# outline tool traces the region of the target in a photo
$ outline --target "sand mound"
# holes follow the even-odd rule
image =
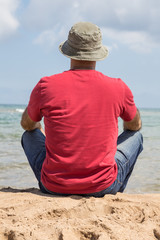
[[[37,189],[20,190],[8,189],[0,189],[0,240],[72,240],[142,240],[160,240],[160,194],[132,195],[127,194],[107,195],[102,198],[85,198],[73,195],[69,197],[60,197],[41,194]]]

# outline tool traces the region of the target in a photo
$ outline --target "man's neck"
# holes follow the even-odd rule
[[[70,69],[73,70],[77,70],[75,69],[79,70],[77,69],[84,70],[82,69],[87,70],[95,70],[96,64],[96,62],[94,61],[85,61],[75,60],[71,59],[71,65]]]
[[[76,67],[72,67],[71,70],[95,70],[95,68],[93,67],[82,67],[78,66]]]

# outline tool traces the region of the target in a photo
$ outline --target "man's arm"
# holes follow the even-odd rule
[[[28,114],[27,108],[26,108],[22,115],[21,121],[21,125],[24,130],[31,131],[37,128],[39,128],[41,130],[42,128],[40,122],[35,122],[32,120],[31,119]]]
[[[123,126],[124,130],[126,130],[137,131],[141,129],[142,125],[140,114],[139,110],[137,109],[136,115],[135,116],[133,120],[129,121],[125,122],[127,121],[123,121]]]

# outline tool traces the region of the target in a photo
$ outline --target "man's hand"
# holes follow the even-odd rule
[[[21,121],[21,125],[24,130],[31,131],[37,128],[41,130],[42,128],[40,122],[36,122],[32,121],[28,114],[27,108],[26,108],[22,115]]]
[[[141,120],[140,115],[138,108],[135,116],[133,120],[126,122],[127,121],[123,121],[123,126],[124,130],[126,130],[137,131],[141,129],[142,125],[142,124]]]

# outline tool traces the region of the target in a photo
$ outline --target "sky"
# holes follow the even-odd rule
[[[100,71],[106,75],[111,77],[120,78],[129,86],[132,91],[137,107],[142,108],[160,108],[160,26],[160,0],[134,0],[130,1],[126,0],[54,0],[0,0],[0,104],[27,104],[32,90],[41,77],[51,75],[68,70],[70,67],[70,60],[59,52],[59,44],[67,39],[69,31],[73,24],[80,21],[86,21],[91,22],[99,26],[102,32],[103,44],[107,46],[109,50],[109,55],[105,60],[97,62],[96,70]]]

